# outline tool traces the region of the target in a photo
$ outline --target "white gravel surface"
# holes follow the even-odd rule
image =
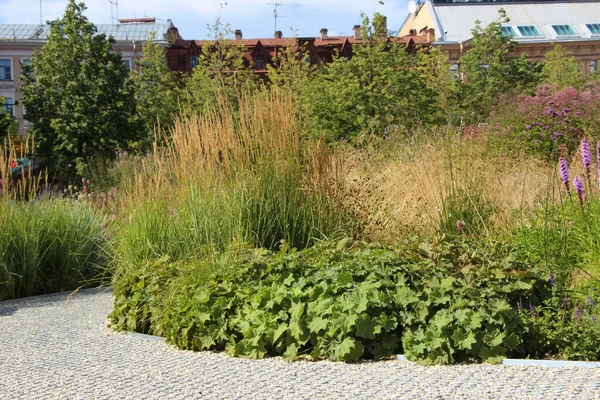
[[[112,306],[112,292],[106,289],[82,290],[68,299],[68,293],[0,303],[0,399],[274,399],[600,399],[600,369],[552,368],[537,366],[496,366],[484,365],[423,367],[400,361],[370,362],[351,364],[324,362],[302,362],[288,363],[279,358],[260,360],[235,359],[218,353],[180,351],[164,343],[113,332],[107,326],[107,316]]]

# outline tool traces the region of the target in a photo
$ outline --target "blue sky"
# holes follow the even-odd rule
[[[220,13],[223,22],[230,24],[231,29],[242,29],[244,38],[265,37],[272,37],[274,29],[273,6],[274,0],[226,0],[227,4],[221,7],[225,0],[118,0],[118,18],[154,17],[160,20],[171,19],[184,39],[202,39],[207,37],[207,24],[213,23]],[[361,23],[360,15],[361,11],[371,15],[377,11],[388,16],[388,29],[398,31],[407,14],[407,0],[387,0],[384,5],[380,5],[378,0],[276,0],[284,5],[279,8],[278,30],[282,31],[285,36],[318,36],[320,28],[327,28],[330,35],[351,35],[353,26]],[[0,0],[0,24],[40,24],[40,0]],[[97,24],[111,23],[111,3],[107,0],[88,0],[86,15],[90,21]],[[67,0],[41,0],[42,21],[53,20],[62,16]],[[116,17],[115,6],[112,15]]]

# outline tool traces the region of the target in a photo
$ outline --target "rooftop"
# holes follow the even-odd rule
[[[165,23],[156,23],[153,19],[146,21],[137,20],[120,20],[121,24],[104,24],[96,25],[98,33],[113,37],[117,41],[145,41],[151,39],[151,33],[155,32],[154,42],[166,42],[169,29],[174,26],[171,21],[167,19]],[[46,41],[51,30],[51,25],[47,24],[43,25],[15,24],[0,24],[0,41]]]

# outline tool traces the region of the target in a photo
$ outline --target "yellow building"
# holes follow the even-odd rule
[[[411,0],[409,4],[409,13],[397,36],[417,35],[422,32],[434,30],[432,45],[439,46],[446,51],[449,57],[452,70],[459,71],[458,59],[468,48],[477,19],[483,27],[498,19],[500,9],[504,9],[510,21],[502,27],[503,33],[517,42],[515,56],[526,53],[532,62],[542,61],[546,53],[552,49],[554,43],[558,43],[575,56],[581,63],[582,72],[586,74],[594,72],[599,68],[600,54],[600,1],[581,0],[577,1],[535,0],[502,0],[498,1],[482,0],[478,1],[460,0],[428,0],[416,3]]]

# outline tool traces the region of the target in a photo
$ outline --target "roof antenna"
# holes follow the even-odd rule
[[[284,17],[279,15],[278,12],[278,7],[283,6],[285,5],[281,3],[280,3],[276,0],[275,3],[270,3],[268,4],[273,5],[274,25],[274,32],[277,32],[277,19],[280,18],[284,18]]]
[[[114,24],[118,24],[118,18],[119,20],[118,13],[118,0],[108,0],[111,6],[111,19]],[[113,13],[113,7],[115,12],[115,13]],[[116,13],[116,19],[114,15]]]

